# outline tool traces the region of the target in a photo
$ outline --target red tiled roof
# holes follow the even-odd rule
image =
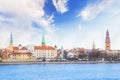
[[[24,45],[23,48],[22,46],[20,50],[27,50],[27,49]]]
[[[34,46],[35,50],[55,50],[55,48],[51,46],[35,46],[35,48]]]
[[[15,47],[14,45],[13,50],[19,50],[19,49],[16,45]]]
[[[18,46],[14,46],[13,49],[14,50],[19,50],[19,47]],[[27,49],[24,45],[23,48],[22,46],[20,50],[27,50]]]

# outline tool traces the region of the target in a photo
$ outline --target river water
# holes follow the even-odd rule
[[[120,64],[35,64],[33,65],[0,65],[0,80],[120,80]]]

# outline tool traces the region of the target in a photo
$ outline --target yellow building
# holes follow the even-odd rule
[[[10,43],[8,48],[7,49],[6,54],[8,54],[8,58],[6,59],[15,60],[29,60],[34,58],[31,52],[28,52],[27,47],[25,46],[21,46],[21,44],[18,45],[20,46],[13,46],[13,45],[12,32],[10,35]]]
[[[10,59],[13,60],[29,60],[33,59],[32,53],[28,52],[17,52],[10,54]]]

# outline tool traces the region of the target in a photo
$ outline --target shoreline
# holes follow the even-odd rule
[[[0,62],[0,65],[12,65],[17,64],[21,65],[28,64],[98,64],[105,63],[103,64],[116,63],[120,63],[120,61],[84,61],[70,62],[47,62],[33,61],[2,61],[4,62]]]

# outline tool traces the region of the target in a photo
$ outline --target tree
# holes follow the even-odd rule
[[[63,54],[63,58],[67,59],[68,52],[64,50]]]
[[[86,60],[88,57],[88,53],[80,52],[79,54],[79,58],[83,59],[81,60]]]

